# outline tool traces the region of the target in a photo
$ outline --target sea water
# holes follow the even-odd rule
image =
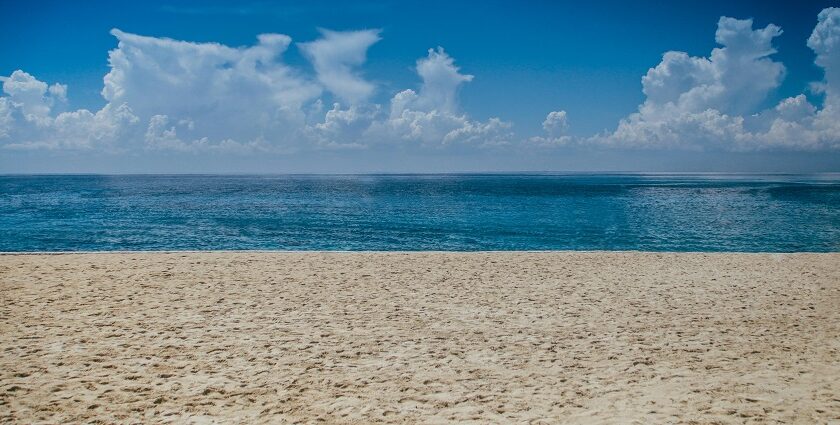
[[[761,252],[840,251],[840,175],[784,175],[546,174],[500,175],[447,175],[130,175],[126,176],[88,175],[0,176],[0,251],[194,250],[371,250],[396,251],[556,250],[731,251]]]

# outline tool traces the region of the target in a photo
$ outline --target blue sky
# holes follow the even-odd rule
[[[42,92],[48,123],[31,124],[21,100],[6,91],[7,105],[17,104],[1,142],[0,172],[214,172],[293,172],[574,170],[701,171],[840,171],[837,128],[827,127],[832,82],[824,79],[825,66],[814,64],[818,54],[809,44],[821,11],[837,3],[816,1],[710,2],[500,2],[35,2],[4,2],[0,23],[0,77],[21,70],[14,81],[67,87]],[[116,83],[128,93],[103,98],[103,77],[112,71],[108,53],[118,47],[113,27],[123,31],[138,50],[151,49],[128,58],[125,67],[147,59],[159,60],[180,48],[149,41],[165,39],[246,48],[256,45],[258,34],[277,33],[290,38],[276,59],[299,86],[290,94],[287,80],[274,76],[269,88],[257,89],[253,81],[224,88],[223,95],[180,93],[162,107],[153,101],[173,88],[140,83],[156,79],[139,74]],[[734,40],[774,25],[782,30],[752,40],[749,49],[765,50],[755,58],[734,48],[710,70],[695,60],[697,69],[685,71],[680,58],[665,64],[662,55],[668,51],[686,52],[688,58],[710,58],[721,16],[754,20],[748,29],[733,23]],[[700,85],[711,90],[672,108],[664,101],[648,101],[641,78],[662,62],[662,72],[649,81],[650,87],[670,84],[683,94]],[[127,105],[126,113],[87,119],[58,115],[84,109],[94,115],[108,105]],[[331,43],[322,43],[321,70],[301,43],[330,39],[321,29],[336,31]],[[401,109],[402,121],[394,122],[395,97],[408,89],[416,95]],[[773,111],[786,99],[799,111],[794,118]],[[821,29],[829,38],[840,35],[828,13]],[[202,111],[218,103],[240,114],[224,115],[222,109],[201,117]],[[695,126],[707,129],[712,121],[722,126],[697,140]],[[451,90],[455,104],[443,103],[431,94]],[[750,87],[731,78],[756,72]],[[260,114],[273,108],[299,111],[295,115]],[[693,86],[674,76],[679,69],[696,79]],[[250,89],[279,91],[259,101]],[[824,48],[825,64],[834,61],[840,52]],[[196,79],[221,78],[192,67]],[[72,118],[81,120],[70,130],[56,128]],[[429,67],[428,81],[419,70],[421,61]],[[717,82],[697,72],[725,75]],[[341,103],[331,118],[328,114],[334,102]],[[746,97],[749,108],[734,107]],[[747,56],[751,63],[731,65]],[[259,63],[249,74],[262,72]],[[618,122],[630,119],[623,131]],[[227,129],[242,126],[242,133]]]

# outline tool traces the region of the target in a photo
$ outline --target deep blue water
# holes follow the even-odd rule
[[[571,175],[421,175],[277,176],[0,176],[0,251],[185,250],[260,249],[275,250],[561,250],[732,251],[840,251],[840,175]]]

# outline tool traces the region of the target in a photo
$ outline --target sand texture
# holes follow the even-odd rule
[[[0,422],[9,423],[338,423],[840,423],[840,254],[442,253],[209,253],[145,253],[0,256]]]

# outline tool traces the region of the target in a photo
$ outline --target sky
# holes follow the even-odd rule
[[[825,1],[537,2],[369,1],[347,2],[170,2],[17,2],[0,0],[0,173],[288,173],[592,171],[689,172],[840,172],[840,8],[840,3]]]

